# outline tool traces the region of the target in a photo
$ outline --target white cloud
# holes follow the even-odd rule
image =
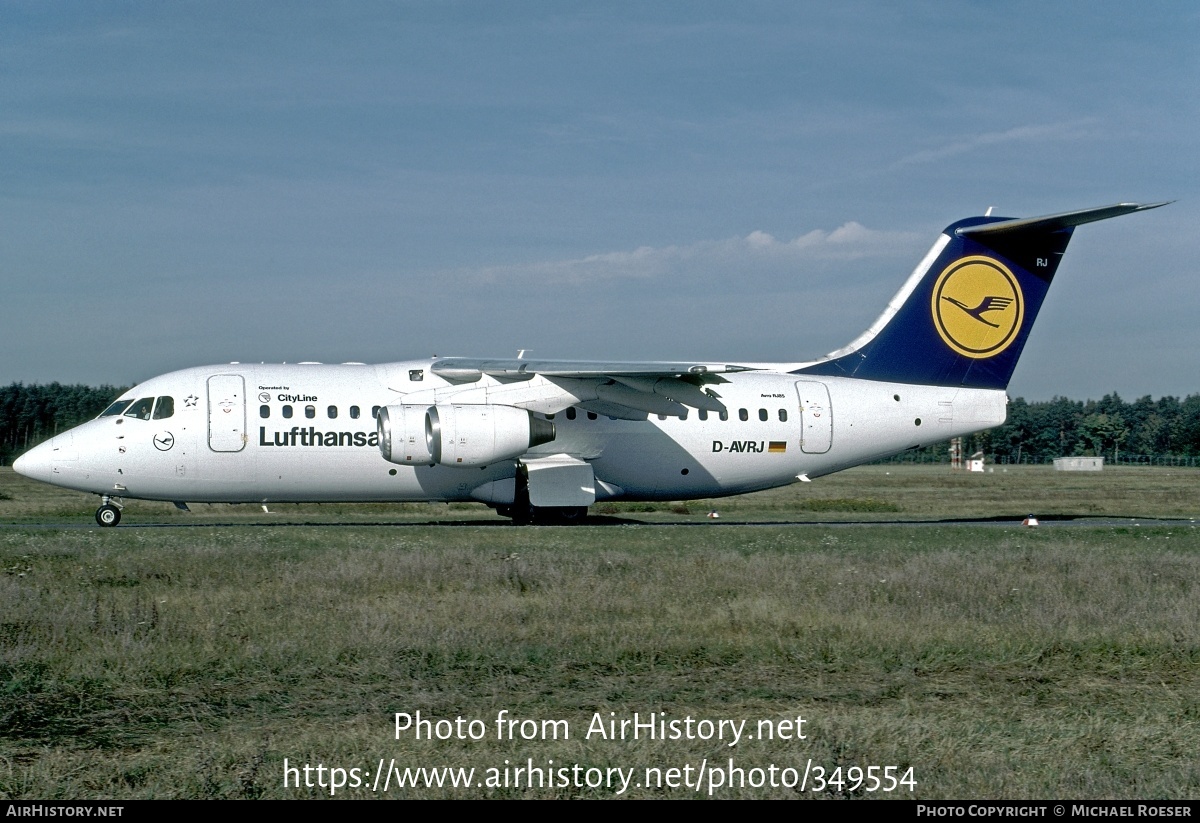
[[[724,272],[760,267],[765,264],[794,263],[817,260],[850,260],[868,257],[885,257],[909,253],[919,236],[913,233],[871,230],[852,220],[832,231],[814,230],[789,240],[781,240],[764,231],[756,230],[742,237],[703,241],[683,246],[642,247],[629,251],[614,251],[578,258],[463,269],[448,273],[450,277],[470,283],[499,283],[531,280],[546,284],[581,284],[602,281],[652,279],[673,276],[684,270],[695,273],[717,268]]]
[[[939,147],[910,154],[896,162],[896,167],[929,163],[987,148],[1005,144],[1026,142],[1033,143],[1077,140],[1091,135],[1095,119],[1090,118],[1060,123],[1021,126],[998,132],[990,132],[962,138]]]

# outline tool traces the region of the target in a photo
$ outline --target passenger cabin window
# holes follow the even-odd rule
[[[154,398],[141,398],[136,401],[125,411],[124,416],[132,417],[143,420],[150,420]]]
[[[305,417],[309,419],[313,419],[316,415],[316,411],[314,405],[306,405],[305,410]]]
[[[100,417],[119,416],[130,404],[132,400],[126,399],[114,401],[105,411],[100,414]]]
[[[329,419],[336,419],[338,415],[338,410],[336,406],[330,405],[327,410],[327,414]]]
[[[698,416],[701,421],[706,421],[708,418],[708,414],[707,410],[702,409],[698,411]]]
[[[596,413],[592,412],[588,411],[590,412],[587,412],[587,418],[590,420],[596,420],[598,419],[598,415]]]
[[[372,419],[377,419],[381,406],[376,405],[372,407],[371,413]]]
[[[174,411],[174,404],[173,397],[167,396],[162,396],[157,398],[153,414],[153,419],[158,420],[172,418]]]
[[[349,414],[352,419],[358,419],[360,416],[360,408],[356,405],[352,405],[349,409]]]
[[[764,422],[769,419],[769,412],[764,408],[759,410],[759,419]]]
[[[260,406],[259,413],[261,418],[266,419],[270,417],[270,407],[265,404]]]
[[[282,408],[282,416],[287,419],[292,418],[293,414],[293,407],[290,405],[284,405]]]
[[[788,418],[787,409],[780,409],[778,414],[780,422],[787,422]]]
[[[575,420],[577,416],[577,412],[574,407],[570,407],[565,411],[565,415],[568,420]]]
[[[749,419],[748,410],[744,408],[739,409],[739,419],[742,421],[746,421]]]
[[[719,419],[722,421],[728,421],[729,417],[728,411],[720,411],[719,414]]]

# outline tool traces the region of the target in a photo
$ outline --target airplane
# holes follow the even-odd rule
[[[784,363],[624,362],[446,357],[380,364],[232,364],[189,368],[150,379],[125,392],[96,418],[39,444],[13,463],[18,474],[54,485],[101,495],[97,524],[116,527],[126,498],[192,503],[476,501],[519,524],[579,524],[596,501],[685,500],[743,494],[814,478],[1005,423],[1009,381],[1075,227],[1167,204],[1119,204],[1028,218],[970,217],[948,225],[875,322],[851,343],[816,360]]]

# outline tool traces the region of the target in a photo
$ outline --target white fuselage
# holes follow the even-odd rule
[[[1007,401],[1004,391],[926,386],[788,373],[788,365],[732,374],[716,388],[727,413],[689,409],[685,418],[650,414],[643,420],[618,419],[571,405],[573,382],[536,375],[521,381],[502,381],[485,375],[469,383],[450,382],[432,373],[428,360],[378,365],[230,365],[192,368],[153,378],[122,395],[127,399],[170,398],[170,403],[100,417],[54,438],[21,458],[21,473],[64,487],[118,497],[193,502],[251,502],[496,501],[494,490],[515,475],[515,459],[482,466],[398,465],[381,456],[373,411],[396,404],[483,402],[520,407],[554,422],[556,439],[526,451],[521,461],[559,454],[590,464],[595,478],[595,499],[688,499],[736,494],[788,484],[1003,423]]]

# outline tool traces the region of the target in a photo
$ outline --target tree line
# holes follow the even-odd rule
[[[96,387],[53,383],[46,385],[26,385],[15,383],[6,387],[0,387],[0,465],[10,465],[14,458],[28,449],[64,430],[95,417],[126,389],[107,385]]]
[[[992,463],[1042,463],[1059,456],[1098,455],[1115,460],[1158,456],[1200,457],[1200,395],[1152,399],[1149,395],[1128,403],[1114,393],[1097,400],[1078,401],[1059,396],[1049,401],[1028,403],[1022,397],[1011,400],[1005,425],[963,439],[966,455],[982,452]],[[97,387],[64,384],[28,385],[16,383],[0,389],[0,465],[9,465],[16,456],[53,435],[96,416],[126,389],[106,385]],[[919,456],[932,461],[948,460],[948,443],[940,443],[924,448]]]
[[[1200,457],[1200,395],[1191,395],[1183,399],[1167,395],[1157,400],[1147,395],[1133,402],[1125,402],[1115,392],[1097,400],[1078,401],[1062,397],[1031,403],[1020,397],[1009,401],[1007,421],[1004,425],[964,438],[963,449],[966,456],[981,452],[990,463],[1045,463],[1056,457],[1073,456],[1102,456],[1115,462],[1151,462],[1164,457]],[[948,444],[939,443],[922,450],[921,457],[936,462],[948,459]]]

